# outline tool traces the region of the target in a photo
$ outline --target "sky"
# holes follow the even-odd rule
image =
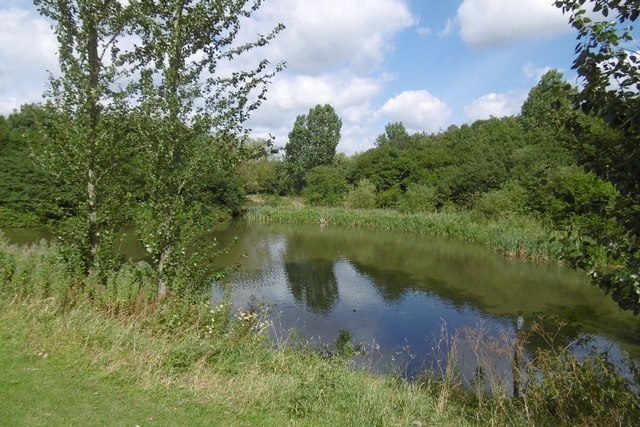
[[[342,120],[342,136],[337,150],[349,155],[370,149],[387,123],[401,121],[410,132],[438,132],[453,124],[471,123],[477,120],[518,114],[527,94],[546,70],[555,69],[562,71],[569,82],[575,82],[575,74],[571,69],[577,35],[559,9],[549,0],[266,0],[252,19],[243,25],[241,38],[267,33],[278,22],[287,27],[271,44],[252,54],[267,58],[273,63],[286,61],[287,68],[275,77],[269,88],[267,100],[246,124],[256,137],[274,135],[278,146],[284,145],[298,115],[305,114],[317,104],[331,104]],[[30,0],[0,0],[0,114],[8,114],[24,103],[41,102],[49,72],[57,74],[57,44],[49,22],[39,16]]]

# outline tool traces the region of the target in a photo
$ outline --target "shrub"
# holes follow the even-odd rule
[[[490,217],[494,217],[506,214],[521,214],[525,212],[525,208],[527,201],[527,193],[525,189],[516,183],[512,182],[508,182],[500,188],[483,193],[476,199],[473,207],[477,210]]]
[[[315,206],[338,206],[342,204],[344,196],[347,190],[347,184],[345,179],[338,169],[330,166],[319,166],[312,169],[306,174],[305,179],[306,185],[303,191],[303,195],[306,203]]]
[[[580,360],[571,352],[569,346],[556,346],[553,342],[558,332],[545,331],[539,323],[535,323],[532,328],[532,333],[538,335],[549,344],[547,348],[539,349],[532,360],[526,364],[526,370],[529,381],[524,397],[525,403],[535,418],[543,420],[554,419],[564,425],[634,425],[640,418],[640,406],[638,393],[640,389],[640,370],[628,357],[624,358],[631,374],[628,378],[621,374],[617,367],[610,361],[607,353],[594,352]]]
[[[403,195],[399,185],[395,185],[390,188],[386,190],[379,193],[377,199],[377,206],[381,208],[396,208]]]
[[[376,207],[376,190],[375,185],[366,179],[361,179],[354,188],[350,189],[346,196],[345,204],[347,208],[358,209],[372,209]]]
[[[418,184],[411,184],[398,203],[398,210],[409,213],[415,213],[435,211],[439,201],[439,196],[436,188]]]

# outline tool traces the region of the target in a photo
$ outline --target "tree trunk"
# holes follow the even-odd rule
[[[89,273],[97,255],[99,246],[98,213],[98,197],[96,187],[97,179],[95,165],[95,160],[98,154],[98,126],[100,113],[99,100],[99,77],[101,66],[98,50],[98,32],[95,20],[96,11],[91,9],[87,15],[86,25],[88,35],[87,48],[89,67],[89,85],[87,97],[87,108],[89,116],[88,144],[86,169],[87,223],[87,236],[89,247],[89,252],[85,254],[85,271]]]
[[[163,300],[167,297],[168,293],[168,284],[166,272],[167,264],[172,252],[172,245],[167,245],[164,250],[160,256],[158,267],[158,274],[159,278],[157,292],[157,300]]]

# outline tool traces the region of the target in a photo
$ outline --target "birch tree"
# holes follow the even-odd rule
[[[41,133],[47,142],[44,150],[35,154],[47,170],[74,188],[77,195],[76,217],[68,220],[62,232],[65,240],[75,251],[86,274],[109,258],[99,257],[104,240],[116,226],[118,211],[109,200],[114,197],[121,198],[114,186],[114,179],[118,174],[118,168],[130,154],[126,144],[130,139],[126,130],[127,114],[126,90],[116,83],[128,74],[123,65],[119,43],[129,32],[129,11],[116,0],[35,0],[34,3],[41,14],[51,20],[59,46],[58,53],[60,77],[50,77],[44,118],[41,123]],[[104,253],[111,253],[106,247]]]
[[[254,66],[241,68],[234,60],[270,42],[284,27],[278,24],[268,33],[248,42],[241,42],[238,37],[241,27],[262,4],[262,0],[168,0],[164,1],[139,0],[131,2],[136,24],[135,32],[139,39],[135,53],[130,59],[138,78],[135,89],[139,129],[136,133],[142,142],[146,200],[138,211],[137,224],[141,240],[151,257],[158,276],[158,297],[165,298],[172,282],[183,276],[195,262],[187,247],[194,237],[212,225],[216,204],[207,199],[207,184],[213,170],[220,169],[231,171],[236,166],[238,147],[244,136],[243,124],[254,110],[264,101],[268,82],[285,65],[281,63],[272,66],[267,59],[256,60]],[[191,270],[188,281],[198,280]]]

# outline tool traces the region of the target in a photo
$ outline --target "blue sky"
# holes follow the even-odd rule
[[[562,70],[571,82],[575,79],[571,66],[576,39],[567,18],[547,0],[267,0],[256,16],[245,24],[241,37],[250,38],[256,34],[265,32],[277,22],[282,22],[288,27],[273,43],[260,52],[252,53],[245,61],[265,56],[274,62],[287,60],[287,70],[276,77],[270,89],[267,102],[248,122],[255,136],[275,135],[277,145],[284,145],[297,115],[305,113],[317,103],[331,103],[343,120],[342,139],[337,150],[350,154],[372,147],[376,136],[383,132],[386,123],[402,120],[411,131],[435,132],[452,124],[469,123],[481,118],[517,114],[524,99],[544,71],[553,68]],[[7,114],[23,103],[39,101],[46,82],[46,69],[56,72],[56,43],[48,23],[38,15],[30,0],[3,0],[0,4],[0,99],[0,114]]]

